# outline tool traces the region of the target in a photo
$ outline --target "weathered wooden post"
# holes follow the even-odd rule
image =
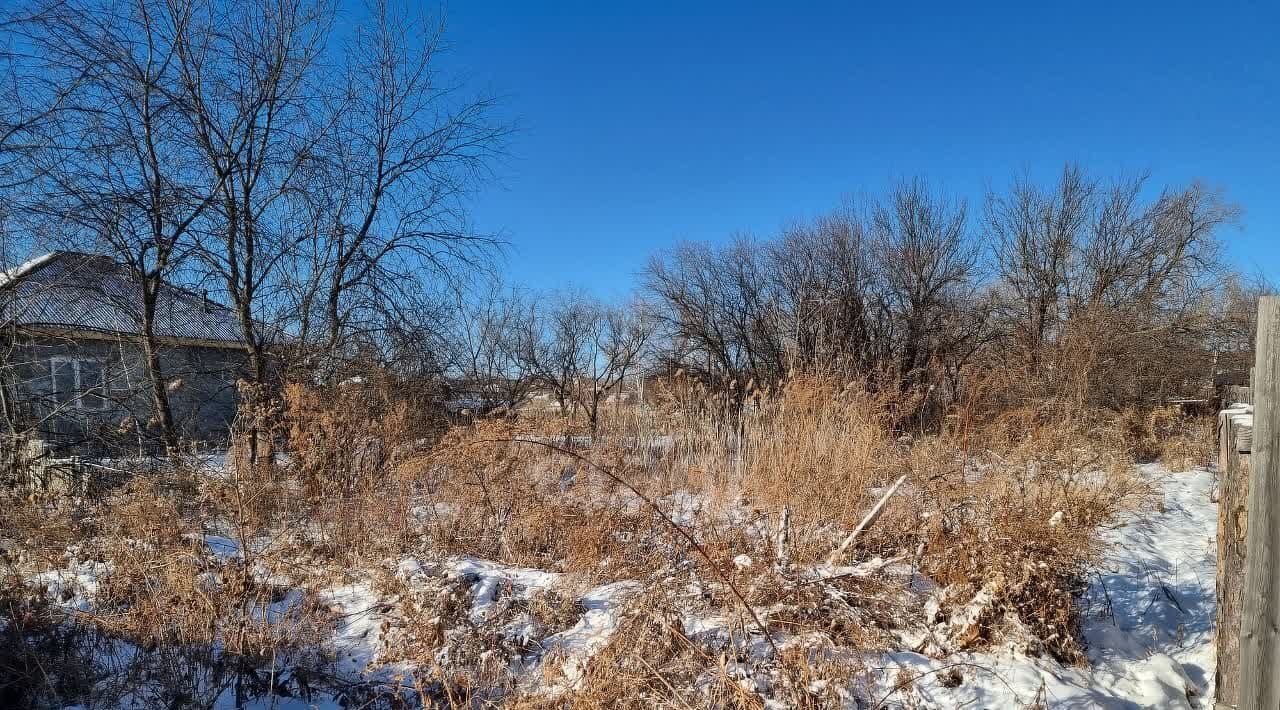
[[[1246,540],[1247,558],[1240,632],[1241,651],[1239,707],[1243,710],[1274,710],[1280,707],[1280,297],[1260,298],[1253,386],[1254,415]]]
[[[1238,701],[1240,686],[1240,623],[1243,607],[1243,584],[1247,560],[1246,540],[1249,481],[1249,451],[1245,434],[1251,426],[1251,415],[1246,407],[1235,406],[1220,412],[1218,426],[1219,448],[1218,456],[1219,478],[1217,545],[1216,671],[1215,678],[1217,708],[1233,708]]]

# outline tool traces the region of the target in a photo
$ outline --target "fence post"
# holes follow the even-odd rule
[[[1247,533],[1247,560],[1240,634],[1241,646],[1239,707],[1243,710],[1273,710],[1280,706],[1280,297],[1262,297],[1259,304],[1255,365],[1253,376],[1254,428],[1252,440]]]
[[[1237,410],[1225,410],[1219,414],[1219,476],[1216,589],[1216,668],[1215,673],[1216,707],[1231,708],[1238,703],[1240,687],[1240,625],[1242,610],[1243,578],[1248,560],[1245,535],[1247,527],[1247,505],[1249,485],[1249,462],[1242,454],[1238,441],[1243,428],[1237,418]]]

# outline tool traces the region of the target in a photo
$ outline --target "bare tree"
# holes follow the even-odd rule
[[[742,237],[721,249],[703,244],[685,244],[651,259],[643,274],[645,288],[657,305],[655,315],[674,344],[666,355],[669,367],[682,368],[716,386],[741,391],[748,381],[774,382],[786,372],[788,357],[787,339],[794,333],[793,322],[773,288],[772,267],[760,243]]]
[[[850,206],[807,225],[800,225],[787,230],[779,240],[768,245],[772,279],[779,299],[794,330],[793,343],[795,365],[803,367],[835,367],[843,371],[868,372],[889,356],[892,328],[889,306],[883,296],[883,284],[871,251],[864,216]]]
[[[1208,345],[1213,361],[1214,375],[1247,372],[1254,360],[1254,355],[1258,298],[1262,296],[1277,294],[1277,288],[1262,274],[1246,275],[1228,273],[1213,295],[1212,316],[1211,322],[1217,325],[1209,332]]]
[[[135,308],[157,424],[164,443],[171,448],[178,443],[156,334],[158,301],[167,279],[185,266],[189,252],[186,239],[217,198],[223,181],[203,171],[203,157],[194,147],[194,129],[182,107],[182,88],[176,44],[191,27],[194,7],[190,2],[138,0],[126,5],[73,0],[45,5],[21,26],[24,39],[39,57],[47,76],[75,87],[56,115],[55,145],[42,152],[40,203],[32,206],[61,227],[66,239],[77,245],[92,239],[124,265],[139,288],[126,298]]]
[[[460,201],[495,156],[508,129],[491,119],[493,100],[463,98],[457,88],[444,83],[437,67],[442,28],[430,18],[384,0],[377,0],[369,7],[369,22],[358,27],[345,52],[346,92],[332,109],[337,119],[321,149],[315,185],[311,189],[312,207],[321,212],[308,281],[299,291],[298,309],[303,337],[311,337],[318,324],[324,348],[336,348],[348,337],[369,337],[383,327],[374,304],[394,303],[398,295],[417,287],[425,279],[451,277],[458,266],[471,267],[481,261],[496,242],[471,231]]]
[[[619,395],[628,377],[639,375],[655,331],[655,322],[641,303],[634,303],[624,306],[611,306],[583,294],[559,294],[543,301],[548,305],[538,309],[523,327],[521,355],[538,382],[552,389],[562,412],[581,407],[593,434],[598,427],[602,404],[612,395]]]
[[[13,46],[20,31],[31,19],[25,10],[0,11],[0,325],[3,329],[0,339],[0,411],[7,435],[0,449],[14,454],[20,431],[39,422],[20,422],[20,412],[28,404],[19,392],[20,369],[27,364],[13,357],[18,340],[14,298],[8,282],[11,271],[32,248],[30,236],[32,221],[24,218],[26,211],[24,204],[30,200],[27,187],[34,183],[38,174],[38,154],[49,146],[54,124],[51,117],[62,105],[74,83],[68,86],[58,86],[39,70],[30,56]]]
[[[80,85],[77,80],[65,81],[66,77],[53,78],[40,69],[38,59],[25,50],[15,46],[16,42],[40,15],[27,7],[8,11],[0,10],[0,223],[1,235],[10,240],[18,236],[7,229],[15,215],[23,212],[13,204],[19,199],[18,188],[32,184],[38,172],[37,155],[50,146],[57,124],[52,119],[56,112],[64,106],[69,96]]]
[[[653,322],[640,304],[634,303],[626,306],[595,306],[588,322],[589,338],[586,342],[586,355],[583,368],[574,385],[575,397],[584,409],[592,435],[597,431],[602,403],[611,395],[621,396],[627,377],[640,374],[646,352],[653,334]]]
[[[537,321],[533,314],[533,305],[526,293],[515,287],[507,288],[494,281],[481,282],[475,293],[460,297],[446,341],[450,359],[450,369],[458,381],[458,387],[467,393],[493,404],[517,405],[527,397],[535,383],[534,360],[526,355],[530,346],[528,324]]]
[[[885,286],[885,292],[899,329],[896,337],[897,365],[903,387],[923,385],[925,370],[958,352],[978,334],[970,328],[955,328],[964,320],[957,316],[973,302],[978,252],[967,231],[965,205],[932,192],[925,180],[917,178],[897,184],[887,198],[876,205],[872,222],[873,248]]]
[[[263,313],[279,289],[280,271],[291,263],[301,242],[315,236],[303,193],[311,161],[316,160],[316,146],[331,127],[319,97],[325,81],[318,64],[332,22],[332,8],[323,2],[303,0],[248,0],[232,4],[210,3],[193,12],[192,28],[175,38],[175,57],[183,110],[194,130],[193,138],[214,183],[220,186],[212,210],[202,226],[208,237],[196,241],[196,253],[219,280],[235,312],[249,353],[249,377],[261,383],[266,373],[265,346],[279,335],[276,328],[263,324]]]
[[[544,305],[531,311],[530,316],[524,323],[518,336],[519,354],[525,367],[534,374],[537,381],[552,390],[561,412],[568,412],[571,405],[576,407],[575,388],[576,380],[586,368],[590,343],[599,315],[596,305],[582,294],[559,294],[542,299]]]
[[[1015,179],[1008,195],[988,193],[983,229],[992,246],[996,268],[1003,288],[1008,291],[1007,301],[1014,310],[1012,319],[1015,338],[1023,345],[1031,372],[1038,371],[1041,350],[1064,316],[1073,254],[1089,219],[1089,205],[1095,189],[1078,166],[1067,165],[1056,186],[1048,190],[1042,189],[1025,176]]]
[[[775,241],[738,240],[727,246],[685,245],[651,260],[643,278],[669,342],[664,355],[669,366],[682,368],[741,399],[748,383],[775,384],[794,368],[835,370],[846,375],[888,376],[891,388],[925,387],[930,369],[950,374],[953,393],[958,371],[978,351],[988,329],[984,302],[977,298],[977,250],[966,229],[965,206],[931,192],[920,179],[902,182],[883,200],[867,210],[848,206],[812,223],[789,228]]]
[[[1051,365],[1057,370],[1085,360],[1096,363],[1088,391],[1097,404],[1112,406],[1189,390],[1211,369],[1209,300],[1219,281],[1219,236],[1223,227],[1235,221],[1238,209],[1200,184],[1157,192],[1154,199],[1146,199],[1148,176],[1122,177],[1107,184],[1089,177],[1080,168],[1067,165],[1057,185],[1047,191],[1022,178],[1015,180],[1008,196],[988,194],[985,228],[993,247],[1003,305],[1004,323],[1033,376]]]

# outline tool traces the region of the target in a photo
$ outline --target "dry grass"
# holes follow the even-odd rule
[[[1096,552],[1098,530],[1119,514],[1142,503],[1151,492],[1132,469],[1132,448],[1122,420],[1092,415],[1051,402],[1009,411],[981,423],[961,422],[939,436],[911,438],[901,433],[896,412],[910,409],[899,399],[829,377],[797,376],[775,393],[754,393],[740,421],[718,420],[708,398],[674,395],[644,421],[635,408],[606,419],[599,439],[583,451],[663,505],[664,512],[696,529],[714,570],[733,571],[732,558],[744,553],[759,562],[751,576],[767,573],[778,562],[804,567],[825,559],[892,480],[905,474],[907,483],[881,518],[849,552],[853,561],[878,557],[910,560],[947,589],[944,606],[962,606],[984,589],[992,598],[979,626],[961,645],[969,649],[997,641],[1000,628],[1012,624],[1030,634],[1038,648],[1066,661],[1079,659],[1075,598]],[[443,552],[474,554],[511,563],[585,573],[597,579],[640,578],[674,560],[697,556],[632,496],[567,456],[537,444],[514,442],[535,439],[564,443],[543,423],[529,429],[503,420],[452,433],[434,453],[401,471],[445,502],[432,524]],[[802,595],[788,595],[784,581],[746,578],[743,586],[782,594],[752,602],[806,605]],[[789,630],[832,632],[831,617],[820,613],[804,622],[791,618]],[[779,560],[773,535],[785,510],[791,519],[785,560]],[[877,624],[861,618],[862,631],[844,629],[841,643],[873,634]],[[698,415],[681,410],[681,403],[697,402]],[[720,603],[734,605],[727,592]]]
[[[1213,440],[1213,419],[1209,417],[1190,417],[1183,415],[1177,407],[1165,406],[1141,413],[1130,410],[1124,413],[1126,432],[1131,440],[1135,455],[1139,460],[1160,461],[1173,471],[1182,471],[1209,464],[1214,459]]]
[[[929,632],[936,652],[1010,643],[1066,661],[1081,659],[1075,598],[1098,551],[1099,529],[1152,495],[1131,464],[1157,454],[1177,470],[1205,459],[1205,425],[1164,410],[1108,416],[1060,398],[1024,399],[1015,406],[979,387],[936,435],[910,435],[905,423],[915,399],[825,375],[796,375],[774,392],[748,388],[742,412],[681,377],[669,382],[655,405],[608,407],[593,440],[578,421],[555,417],[507,417],[456,427],[440,437],[437,423],[419,420],[423,399],[378,382],[319,391],[295,385],[246,409],[261,443],[257,462],[247,460],[243,436],[227,476],[211,477],[181,466],[135,479],[103,499],[59,502],[16,500],[0,509],[6,532],[6,618],[26,620],[5,628],[25,640],[5,663],[26,668],[60,635],[77,628],[91,640],[61,643],[67,686],[90,687],[72,671],[85,651],[120,641],[146,649],[205,649],[163,661],[207,669],[205,682],[154,691],[170,699],[185,693],[274,693],[273,668],[290,667],[290,693],[323,685],[335,617],[313,592],[358,580],[374,585],[390,602],[383,662],[406,662],[420,670],[397,687],[365,690],[364,700],[404,699],[451,708],[498,701],[513,707],[761,707],[770,699],[805,707],[831,707],[860,684],[864,672],[847,653],[892,647],[894,629]],[[609,643],[588,661],[571,693],[551,699],[529,691],[510,671],[510,658],[536,658],[551,682],[561,682],[557,663],[503,631],[505,623],[529,623],[543,636],[570,628],[581,618],[580,590],[616,580],[643,580],[646,592],[630,602]],[[569,574],[575,586],[499,598],[501,612],[481,625],[468,619],[470,581],[437,576],[411,584],[387,571],[404,555],[433,560],[459,554]],[[92,609],[67,626],[22,576],[65,565],[69,546],[77,559],[104,562],[113,570],[97,590]],[[817,580],[814,573],[893,481],[906,479],[881,516],[845,553],[847,564],[882,558],[907,571]],[[683,614],[727,619],[722,634],[691,639],[680,627]],[[244,557],[219,558],[192,536],[211,531],[235,540]],[[936,611],[907,586],[913,569],[939,584]],[[972,624],[948,628],[948,617],[973,607]],[[288,458],[273,457],[277,441]]]
[[[189,487],[139,476],[104,499],[75,505],[39,504],[41,519],[27,518],[26,534],[73,537],[57,556],[51,546],[29,548],[19,555],[5,554],[6,577],[0,595],[23,623],[6,631],[15,636],[4,667],[23,666],[38,658],[43,678],[79,678],[82,682],[49,694],[47,682],[29,677],[24,681],[44,690],[28,698],[34,705],[85,702],[108,705],[130,698],[159,705],[209,704],[223,692],[242,692],[249,696],[273,691],[269,668],[317,665],[332,622],[313,597],[294,593],[292,586],[272,583],[273,572],[285,565],[273,552],[228,559],[217,556],[206,544],[191,516],[216,504],[206,500],[197,506],[180,494]],[[31,570],[65,570],[34,584],[25,580]],[[85,582],[73,574],[87,567],[93,573]],[[174,471],[164,479],[187,475]],[[50,639],[62,639],[51,650]]]

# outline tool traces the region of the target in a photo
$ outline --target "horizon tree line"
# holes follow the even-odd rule
[[[490,176],[514,130],[499,119],[496,100],[451,83],[441,67],[443,22],[409,3],[372,0],[351,30],[338,31],[336,6],[326,0],[130,0],[33,0],[0,17],[0,234],[7,259],[25,245],[103,252],[126,266],[138,286],[138,336],[162,440],[177,445],[154,325],[158,294],[165,281],[215,293],[234,311],[248,355],[244,379],[260,385],[279,377],[268,356],[285,360],[284,370],[314,382],[338,382],[351,362],[378,362],[407,377],[434,378],[446,387],[477,381],[514,403],[541,387],[596,426],[604,399],[630,377],[680,371],[742,403],[749,386],[774,387],[796,370],[824,369],[866,379],[879,389],[920,395],[916,423],[935,427],[979,368],[1016,372],[1045,389],[1076,381],[1063,374],[1085,366],[1089,405],[1120,408],[1187,391],[1248,346],[1248,302],[1270,286],[1232,272],[1222,261],[1223,234],[1239,220],[1240,208],[1204,185],[1157,186],[1145,175],[1101,179],[1070,163],[1048,184],[1020,175],[986,194],[976,209],[921,177],[898,180],[880,195],[847,202],[823,217],[789,226],[773,236],[681,243],[651,256],[629,301],[611,304],[581,293],[534,294],[494,279],[501,242],[472,228],[466,197]]]

